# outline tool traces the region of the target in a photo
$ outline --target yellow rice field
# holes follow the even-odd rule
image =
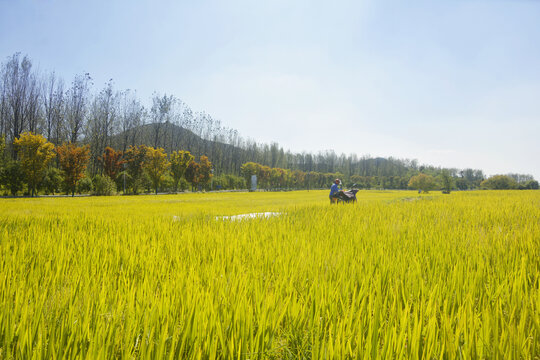
[[[82,358],[201,359],[230,358],[246,359],[425,358],[471,359],[479,358],[530,359],[540,358],[540,191],[484,191],[426,195],[405,191],[359,191],[357,205],[329,205],[327,191],[273,193],[226,193],[70,198],[0,199],[0,359],[23,359]],[[220,217],[255,212],[280,212],[279,216],[232,221]]]

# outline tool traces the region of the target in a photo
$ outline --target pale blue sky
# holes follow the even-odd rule
[[[294,151],[334,149],[339,152],[413,158],[432,165],[479,168],[490,174],[514,172],[530,173],[540,180],[540,3],[535,0],[328,1],[31,1],[0,0],[0,60],[18,51],[28,55],[42,71],[54,70],[68,82],[77,74],[89,71],[97,89],[112,77],[118,89],[135,89],[146,104],[154,91],[176,95],[196,111],[205,111],[245,136],[264,142],[275,141]]]

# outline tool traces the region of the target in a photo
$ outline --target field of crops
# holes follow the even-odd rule
[[[426,195],[403,191],[390,192],[360,191],[357,205],[329,205],[326,191],[307,192],[186,194],[158,196],[14,199],[0,199],[0,359],[103,358],[151,358],[160,359],[205,358],[274,359],[291,358],[477,358],[532,359],[540,357],[540,191],[484,191]],[[278,216],[233,221],[222,216],[256,212],[280,212]]]

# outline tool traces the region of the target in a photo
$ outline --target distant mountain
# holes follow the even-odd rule
[[[238,140],[235,145],[228,144],[224,135],[213,135],[214,140],[206,139],[190,130],[174,124],[168,123],[157,124],[153,123],[137,127],[111,137],[111,144],[115,149],[124,150],[131,145],[144,145],[164,148],[167,153],[177,150],[189,150],[197,159],[202,155],[207,155],[214,166],[215,174],[232,174],[239,175],[242,164],[249,162],[254,162],[271,167],[331,174],[341,173],[346,179],[354,175],[379,178],[380,186],[387,188],[406,188],[408,179],[413,175],[419,172],[424,172],[435,176],[440,173],[441,168],[428,165],[419,166],[416,160],[364,156],[360,158],[353,154],[348,155],[338,154],[331,150],[317,153],[293,153],[289,151],[285,151],[275,143],[271,144],[258,144],[253,141]],[[466,169],[461,172],[457,169],[449,169],[451,176],[455,177],[464,176],[470,184],[470,188],[477,186],[484,176],[481,170]]]
[[[146,124],[136,128],[115,135],[112,139],[112,143],[114,147],[122,150],[130,145],[143,145],[155,147],[161,147],[165,149],[167,153],[177,150],[187,150],[196,156],[205,155],[210,156],[211,153],[218,148],[224,151],[233,149],[241,153],[243,149],[225,143],[220,141],[207,140],[196,134],[192,131],[171,123],[164,123],[162,124]]]
[[[159,124],[153,123],[144,125],[119,133],[111,138],[111,145],[116,149],[125,150],[131,145],[143,145],[163,148],[168,153],[178,150],[185,150],[190,151],[197,159],[202,155],[208,156],[213,163],[221,170],[225,172],[238,173],[241,165],[238,161],[249,161],[248,151],[240,147],[231,145],[222,141],[205,139],[190,130],[171,123],[165,123]]]

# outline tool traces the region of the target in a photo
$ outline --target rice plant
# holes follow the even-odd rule
[[[206,358],[272,359],[321,358],[519,358],[532,359],[540,357],[539,275],[540,257],[540,191],[488,191],[422,195],[412,192],[360,191],[357,205],[328,205],[327,192],[313,192],[198,194],[161,196],[13,199],[0,199],[0,359],[109,358],[173,359]],[[226,216],[260,212],[276,212],[279,216],[231,219]]]

